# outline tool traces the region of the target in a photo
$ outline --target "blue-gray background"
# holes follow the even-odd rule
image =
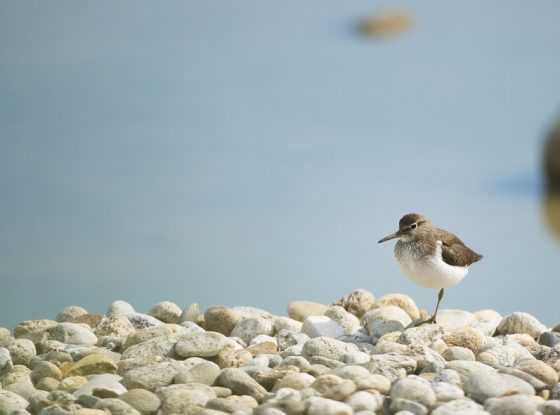
[[[0,325],[11,325],[23,319],[52,317],[67,304],[79,304],[93,311],[103,311],[113,299],[126,299],[142,310],[161,300],[172,300],[183,306],[189,303],[260,306],[281,314],[290,300],[307,299],[330,303],[353,288],[364,287],[379,295],[396,291],[411,294],[422,307],[432,308],[435,293],[414,285],[399,273],[390,245],[378,246],[376,240],[394,230],[401,214],[418,210],[452,231],[485,256],[461,285],[449,291],[444,308],[527,310],[549,324],[560,321],[558,265],[560,247],[543,222],[539,187],[541,146],[545,132],[560,110],[560,4],[556,1],[421,1],[387,2],[326,0],[240,1],[2,1],[0,6],[0,195]],[[406,6],[416,19],[414,29],[393,40],[367,40],[355,34],[355,21],[381,7]]]

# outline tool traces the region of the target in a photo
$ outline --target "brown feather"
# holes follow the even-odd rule
[[[453,234],[444,230],[435,228],[435,238],[442,241],[442,258],[448,265],[457,266],[468,266],[482,259],[482,255],[475,252],[464,244],[463,241]]]

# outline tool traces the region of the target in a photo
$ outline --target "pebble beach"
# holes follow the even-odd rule
[[[68,306],[51,319],[22,321],[13,328],[0,328],[0,414],[61,414],[100,415],[104,414],[283,415],[372,415],[376,414],[419,415],[549,415],[560,414],[560,325],[550,329],[529,313],[519,312],[503,316],[491,309],[473,312],[448,309],[441,310],[436,323],[407,328],[414,321],[428,317],[427,311],[418,308],[413,299],[403,293],[378,296],[359,288],[328,305],[303,300],[288,303],[286,315],[279,316],[258,308],[214,306],[202,311],[196,303],[182,307],[167,300],[142,313],[125,301],[112,302],[104,315],[91,313],[79,306]]]

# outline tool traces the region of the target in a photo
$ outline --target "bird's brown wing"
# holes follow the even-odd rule
[[[468,266],[482,259],[482,255],[475,252],[465,245],[456,235],[441,229],[437,229],[436,235],[436,239],[442,241],[442,258],[447,265],[458,266]]]

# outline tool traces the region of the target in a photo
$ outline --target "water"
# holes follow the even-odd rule
[[[526,310],[549,324],[558,322],[558,263],[560,244],[546,226],[546,211],[540,189],[540,152],[544,133],[560,110],[559,3],[552,0],[529,6],[523,2],[465,2],[458,4],[423,1],[400,2],[414,14],[414,30],[389,41],[367,41],[351,30],[356,19],[375,11],[376,2],[327,0],[268,2],[168,1],[164,5],[138,0],[118,2],[8,2],[0,18],[0,121],[3,129],[0,156],[0,325],[10,326],[23,319],[54,317],[65,305],[76,304],[101,313],[113,299],[126,299],[142,311],[161,300],[189,303],[260,306],[281,314],[289,301],[301,298],[329,303],[356,287],[365,287],[377,295],[402,291],[430,310],[436,293],[413,285],[398,270],[389,245],[376,245],[377,239],[396,229],[398,217],[412,210],[424,213],[439,225],[455,232],[484,257],[459,287],[448,290],[443,307],[473,310],[493,308],[502,313]]]

